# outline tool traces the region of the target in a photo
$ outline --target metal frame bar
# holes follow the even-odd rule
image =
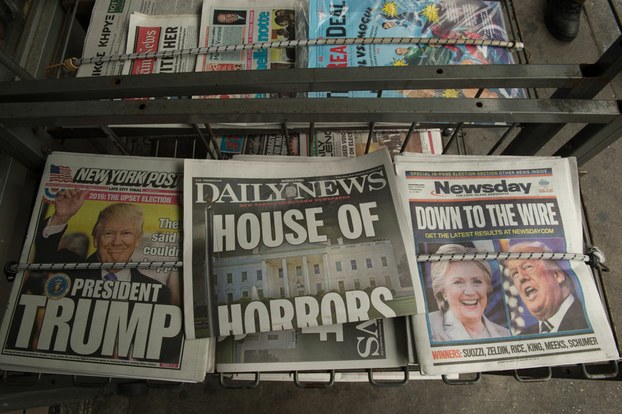
[[[341,68],[337,70],[325,69],[297,69],[270,71],[246,71],[243,76],[231,76],[231,72],[211,72],[93,77],[69,79],[41,79],[18,82],[0,82],[0,102],[29,102],[151,97],[257,93],[288,93],[325,91],[386,90],[467,88],[566,88],[577,87],[584,78],[584,69],[579,65],[447,65],[442,66],[384,67]]]
[[[517,99],[441,99],[433,98],[411,99],[381,99],[373,98],[351,99],[344,98],[324,99],[295,98],[291,99],[248,99],[214,100],[87,101],[55,103],[0,103],[0,124],[9,127],[54,126],[58,127],[127,124],[192,124],[204,122],[247,123],[315,122],[393,122],[410,124],[414,122],[440,122],[519,123],[523,122],[564,123],[568,122],[599,123],[609,123],[621,114],[616,101]]]
[[[622,71],[622,36],[621,34],[594,64],[582,66],[585,78],[571,88],[559,88],[551,95],[551,99],[592,99]],[[540,125],[532,122],[525,124],[522,129],[504,150],[502,155],[534,155],[542,148],[562,129],[564,125]]]

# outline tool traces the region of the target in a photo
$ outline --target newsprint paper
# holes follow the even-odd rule
[[[182,381],[202,381],[214,349],[209,340],[184,340],[183,330],[182,299],[179,270],[171,267],[148,269],[85,269],[89,263],[118,263],[179,260],[181,241],[180,195],[183,164],[182,160],[59,153],[53,153],[48,158],[21,258],[21,263],[85,263],[84,270],[24,271],[14,281],[9,303],[2,323],[0,365],[18,367],[22,370],[106,376],[147,378]]]
[[[170,15],[189,14],[200,15],[202,4],[201,0],[174,0],[170,1],[148,0],[96,0],[93,9],[82,53],[83,57],[99,57],[125,54],[131,13],[140,13],[148,15]],[[126,62],[108,62],[92,64],[81,64],[76,75],[80,77],[91,76],[111,76],[120,75],[127,72],[123,72]]]
[[[152,16],[139,13],[132,13],[130,17],[126,53],[139,53],[180,50],[197,47],[199,26],[199,16],[194,14],[184,15],[162,15]],[[185,56],[169,56],[160,58],[142,59],[135,59],[124,64],[123,74],[142,75],[142,74],[163,73],[193,72],[197,56],[187,55]]]
[[[408,356],[405,317],[399,318],[370,320],[361,322],[310,327],[292,330],[222,337],[218,340],[215,369],[219,372],[259,372],[305,370],[392,368],[405,367],[409,364]]]
[[[612,334],[589,267],[583,261],[529,260],[473,261],[419,263],[420,281],[424,291],[423,309],[413,318],[418,358],[424,373],[437,374],[503,370],[610,360],[619,358]],[[575,159],[523,159],[511,158],[501,161],[478,160],[443,162],[443,157],[396,156],[396,166],[401,194],[410,220],[416,254],[456,254],[476,252],[583,253],[581,219]]]
[[[388,153],[384,150],[356,159],[328,159],[324,162],[294,163],[239,161],[186,160],[184,172],[184,264],[186,287],[194,283],[194,299],[190,291],[185,291],[187,327],[196,319],[197,336],[206,335],[229,336],[394,317],[415,313],[415,292],[409,262],[414,257],[412,243],[404,243],[407,232],[405,218],[395,190],[395,177]],[[206,273],[206,263],[212,266]]]

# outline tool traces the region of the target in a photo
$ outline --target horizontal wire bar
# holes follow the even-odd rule
[[[519,50],[523,49],[524,45],[522,42],[481,39],[460,39],[422,38],[404,37],[398,38],[388,37],[380,38],[343,38],[321,39],[307,39],[251,43],[245,44],[202,47],[162,51],[88,57],[67,59],[62,63],[65,70],[74,71],[82,64],[89,64],[131,60],[194,55],[201,55],[249,50],[272,49],[278,49],[307,46],[336,45],[365,45],[388,44],[414,44],[430,46],[460,45],[471,46],[488,46]]]
[[[461,261],[482,260],[563,260],[589,262],[591,257],[585,254],[573,253],[545,253],[541,252],[533,253],[492,252],[490,253],[473,253],[451,254],[437,254],[417,255],[416,260],[420,262]]]
[[[518,253],[500,252],[493,252],[489,253],[438,254],[421,254],[416,256],[417,262],[461,261],[478,260],[563,260],[589,262],[591,257],[587,254],[571,253],[545,253],[539,252],[535,253],[523,252]],[[183,267],[183,261],[154,261],[149,262],[109,263],[14,263],[7,265],[7,270],[14,272],[28,270],[77,270],[110,269],[153,269],[167,267],[173,267],[178,268]]]

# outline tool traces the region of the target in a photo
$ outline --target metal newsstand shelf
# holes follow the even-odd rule
[[[60,145],[69,150],[87,148],[97,151],[141,155],[167,154],[158,144],[170,140],[180,141],[180,151],[187,140],[208,145],[213,134],[257,129],[257,125],[239,127],[228,123],[270,123],[259,130],[306,131],[321,127],[344,128],[331,123],[348,123],[345,127],[375,129],[413,126],[429,127],[436,126],[455,130],[487,126],[508,132],[520,126],[521,131],[504,150],[502,154],[532,155],[545,146],[566,123],[588,123],[553,154],[577,157],[581,165],[622,135],[622,119],[620,100],[592,100],[602,89],[622,71],[622,36],[617,38],[597,62],[588,65],[445,66],[404,68],[358,68],[334,70],[298,69],[283,71],[248,72],[234,78],[225,73],[198,73],[70,79],[42,79],[0,83],[0,134],[5,152],[36,173],[42,166],[46,151]],[[68,376],[5,373],[0,389],[0,400],[4,409],[29,400],[33,403],[59,401],[57,391],[77,392],[80,399],[117,391],[124,383],[134,393],[145,388],[129,381],[84,379]],[[467,99],[335,99],[325,100],[290,97],[293,92],[435,88],[486,88],[493,87],[556,88],[550,98],[530,98],[517,100]],[[563,378],[620,378],[617,360],[608,365],[556,367],[535,372],[507,372],[521,381],[544,380],[552,376]],[[116,98],[179,97],[223,93],[274,93],[288,96],[263,100],[203,101],[184,99],[109,101]],[[154,128],[146,124],[155,123],[186,124],[169,128]],[[607,303],[598,268],[596,281]],[[148,388],[163,384],[141,383]],[[471,383],[480,377],[461,381]]]

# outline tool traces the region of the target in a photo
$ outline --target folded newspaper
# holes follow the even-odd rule
[[[139,13],[132,13],[130,17],[126,51],[130,53],[137,53],[167,51],[195,48],[198,44],[199,16],[195,14],[181,15],[160,15],[152,16]],[[187,55],[185,56],[167,56],[159,58],[143,59],[137,59],[127,62],[123,67],[123,74],[130,74],[135,75],[140,74],[193,72],[198,56]]]
[[[244,372],[265,372],[278,371],[283,372],[301,370],[334,370],[384,368],[382,369],[405,367],[409,364],[405,318],[372,320],[352,323],[310,327],[292,330],[223,337],[218,341],[216,359],[216,371],[225,373]]]
[[[313,139],[311,151],[313,155],[321,157],[353,157],[364,155],[367,148],[367,143],[369,136],[369,131],[355,131],[343,130],[341,131],[317,131]],[[421,129],[414,131],[403,151],[428,154],[441,154],[443,149],[441,133],[440,129]],[[368,150],[369,154],[383,148],[387,148],[392,157],[402,151],[402,147],[407,135],[407,130],[385,130],[373,132]]]
[[[294,0],[230,0],[224,4],[215,0],[204,0],[201,17],[199,47],[208,47],[291,40],[295,40],[295,13],[293,8]],[[195,72],[212,71],[227,71],[250,70],[284,69],[293,67],[296,59],[294,48],[282,49],[267,49],[217,53],[198,56],[196,63]],[[229,95],[213,95],[206,98],[247,98],[251,97],[262,98],[269,96],[263,92],[255,94]]]
[[[48,156],[20,263],[53,263],[78,265],[57,266],[57,270],[33,269],[20,272],[15,280],[1,329],[0,367],[18,367],[22,371],[51,372],[104,376],[146,378],[181,381],[202,381],[207,371],[213,371],[214,343],[208,339],[188,340],[184,337],[180,271],[174,267],[180,256],[181,236],[180,209],[183,161],[179,160],[62,153],[54,153]],[[139,262],[170,262],[167,266],[160,265],[138,269]],[[97,263],[108,263],[106,269],[99,269]]]
[[[418,264],[424,301],[418,303],[418,314],[412,317],[418,357],[424,374],[440,374],[500,370],[612,360],[617,360],[618,354],[609,324],[591,272],[586,263],[579,261],[531,259],[527,258],[495,261],[433,261]],[[455,158],[410,155],[395,157],[400,191],[411,227],[416,254],[458,255],[479,252],[544,253],[583,253],[581,216],[576,161],[572,159],[546,158],[540,159],[511,157],[502,161],[481,158],[460,162]]]
[[[125,54],[127,49],[130,20],[132,13],[141,13],[145,15],[194,15],[198,17],[201,11],[202,0],[166,1],[142,0],[96,0],[93,9],[84,44],[82,57],[99,57]],[[81,64],[76,75],[80,77],[91,76],[112,76],[130,73],[124,67],[126,62],[108,62],[92,64]],[[145,42],[142,47],[151,47],[150,42]]]
[[[194,291],[184,291],[187,337],[238,335],[361,321],[413,314],[416,310],[416,290],[410,270],[414,252],[412,243],[406,243],[407,227],[394,182],[395,176],[388,152],[384,150],[357,159],[330,159],[312,163],[186,160],[184,174],[184,278],[186,287],[194,286]]]

